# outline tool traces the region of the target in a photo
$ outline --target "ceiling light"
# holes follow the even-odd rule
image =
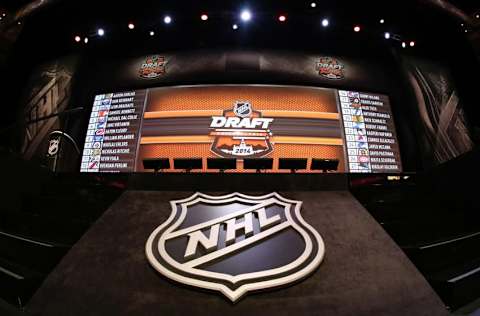
[[[359,27],[358,25],[354,27],[354,31],[356,32],[360,32],[361,29],[360,26]]]
[[[208,20],[208,15],[206,14],[202,14],[201,16],[201,20],[204,21]]]
[[[97,34],[100,36],[104,36],[105,32],[104,29],[100,28],[97,30]]]
[[[278,18],[279,21],[281,22],[285,22],[286,20],[286,16],[284,15],[280,15]]]
[[[79,36],[75,36],[74,40],[76,41],[74,42],[80,42],[81,41],[81,37]]]
[[[325,18],[324,18],[321,23],[323,27],[327,27],[329,24],[329,20]]]
[[[310,6],[313,8],[317,7],[316,6],[316,4],[317,3],[314,2],[310,3]]]
[[[149,34],[150,36],[154,36],[155,35],[154,31],[150,31]]]
[[[167,15],[168,16],[165,16],[163,20],[165,24],[170,24],[172,22],[172,18],[171,17]]]
[[[252,16],[251,12],[248,10],[243,10],[240,15],[240,17],[242,21],[246,22],[250,20],[251,20]]]
[[[384,35],[385,39],[390,39],[391,36],[389,32],[385,32]]]
[[[133,23],[129,23],[128,26],[129,29],[132,30],[136,27],[135,26]]]
[[[233,24],[232,27],[233,30],[237,30],[238,29],[238,25],[237,24]]]

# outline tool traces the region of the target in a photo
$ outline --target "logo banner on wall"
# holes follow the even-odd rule
[[[147,79],[154,79],[166,73],[166,60],[165,56],[157,55],[153,55],[146,57],[139,70],[139,74],[140,78]]]
[[[316,65],[316,69],[321,76],[328,79],[336,79],[334,80],[344,79],[345,75],[344,74],[344,70],[345,66],[337,59],[330,57],[320,57]]]
[[[320,264],[323,259],[325,251],[324,243],[319,233],[302,218],[300,211],[302,202],[287,199],[275,192],[262,196],[252,196],[236,193],[220,196],[210,196],[199,192],[187,198],[170,202],[172,210],[170,217],[151,233],[146,245],[146,255],[151,265],[164,276],[181,283],[200,288],[219,291],[234,302],[250,291],[274,288],[291,284],[311,274]]]

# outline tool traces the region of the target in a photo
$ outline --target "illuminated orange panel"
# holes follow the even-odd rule
[[[231,109],[235,101],[249,101],[255,110],[296,111],[305,111],[338,113],[336,102],[335,90],[297,87],[279,86],[199,86],[157,89],[149,91],[148,102],[146,112],[163,111],[213,110],[222,110]]]

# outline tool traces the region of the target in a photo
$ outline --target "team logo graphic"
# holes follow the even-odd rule
[[[317,63],[316,64],[316,69],[320,75],[326,78],[331,79],[343,79],[344,77],[344,65],[337,60],[337,59],[329,57],[321,57]]]
[[[153,79],[158,77],[165,73],[165,68],[166,64],[165,57],[163,56],[157,55],[154,55],[147,57],[145,61],[141,66],[139,72],[139,76],[142,78],[149,79]]]
[[[320,265],[325,253],[324,243],[319,233],[302,218],[300,211],[302,202],[287,199],[276,193],[260,196],[250,196],[238,193],[221,196],[210,196],[199,192],[185,199],[170,202],[172,211],[168,219],[152,232],[146,244],[146,255],[151,265],[164,276],[181,283],[200,288],[219,291],[234,302],[250,291],[274,288],[295,282],[309,275]]]
[[[235,101],[233,109],[224,111],[222,116],[216,116],[212,117],[210,127],[212,131],[210,135],[215,137],[210,150],[221,157],[230,158],[256,158],[265,156],[273,151],[273,146],[270,140],[272,136],[270,126],[274,119],[272,118],[263,118],[261,112],[253,110],[251,103],[247,101]]]
[[[48,148],[47,152],[47,156],[53,156],[57,155],[59,148],[60,139],[58,138],[54,138],[50,139]]]

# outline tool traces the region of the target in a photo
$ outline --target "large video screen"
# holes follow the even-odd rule
[[[379,94],[312,87],[255,85],[203,85],[167,87],[103,94],[95,96],[85,142],[81,166],[81,172],[135,172],[152,171],[143,169],[143,161],[147,159],[169,158],[171,167],[165,172],[175,172],[173,160],[181,158],[202,158],[204,167],[195,171],[213,172],[207,168],[206,158],[236,158],[237,167],[229,172],[256,172],[242,168],[245,158],[273,158],[273,168],[268,172],[291,172],[279,168],[279,158],[307,158],[307,168],[297,172],[320,172],[312,169],[312,159],[339,160],[337,172],[374,173],[393,173],[402,171],[399,149],[388,96]]]

